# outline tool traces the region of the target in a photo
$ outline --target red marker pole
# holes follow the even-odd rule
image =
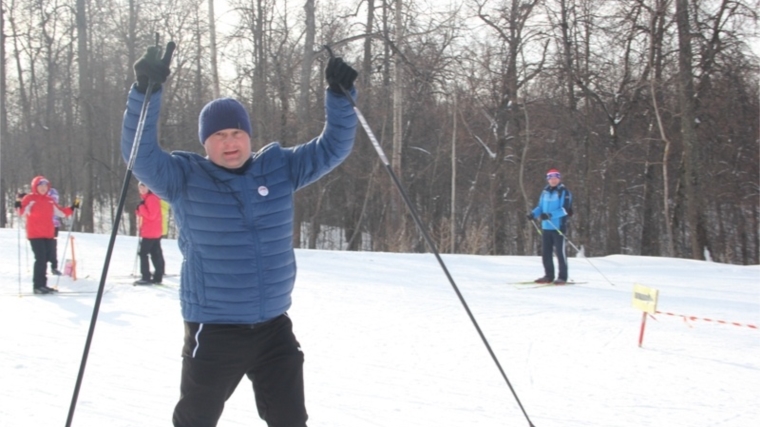
[[[638,344],[639,347],[642,347],[642,345],[644,333],[647,317],[647,313],[646,312],[642,312],[642,319],[640,333]]]

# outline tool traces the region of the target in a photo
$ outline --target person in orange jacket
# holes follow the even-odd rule
[[[140,182],[138,186],[138,190],[142,199],[136,210],[136,214],[138,218],[139,233],[141,238],[139,254],[140,262],[141,279],[133,283],[136,285],[143,285],[160,284],[163,278],[165,265],[161,245],[161,240],[163,233],[161,201],[154,193],[152,193],[144,183]],[[148,256],[149,255],[155,270],[151,278]]]
[[[51,183],[43,176],[35,176],[31,183],[31,191],[28,195],[21,193],[17,195],[16,206],[20,216],[26,216],[26,233],[35,257],[33,277],[33,290],[35,294],[47,294],[56,291],[47,286],[47,279],[46,270],[47,264],[55,256],[54,251],[55,228],[52,220],[53,216],[66,217],[71,216],[79,205],[79,201],[75,200],[71,207],[61,207],[48,193]]]

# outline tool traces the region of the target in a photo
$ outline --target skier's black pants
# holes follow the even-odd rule
[[[47,264],[55,255],[53,248],[54,239],[36,238],[34,239],[29,239],[35,258],[33,273],[33,286],[36,288],[46,286],[47,282],[46,272]]]
[[[558,261],[559,274],[556,278],[567,281],[568,276],[568,270],[565,246],[565,237],[556,230],[543,230],[542,235],[542,259],[545,271],[545,276],[551,279],[555,278],[555,271],[553,261],[553,254],[556,254]]]
[[[259,416],[271,427],[305,427],[307,418],[304,399],[303,363],[304,356],[292,331],[292,321],[284,314],[263,323],[252,325],[204,324],[185,322],[185,330],[181,384],[181,396],[173,414],[173,426],[178,427],[215,427],[221,415],[225,402],[231,396],[241,379],[246,376],[251,380]]]
[[[141,275],[143,280],[151,281],[150,267],[148,257],[149,255],[154,268],[153,280],[159,282],[162,280],[165,268],[161,245],[161,238],[142,238],[141,241],[139,254]]]

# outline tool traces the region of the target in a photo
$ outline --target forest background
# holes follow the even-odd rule
[[[540,245],[539,234],[524,215],[536,205],[547,168],[558,168],[575,201],[568,237],[587,257],[620,254],[682,257],[741,264],[760,263],[760,69],[757,53],[759,0],[365,0],[361,1],[207,0],[3,0],[0,15],[0,180],[0,227],[17,226],[12,202],[36,174],[48,176],[66,204],[77,194],[84,200],[73,228],[79,232],[110,232],[126,171],[118,149],[126,94],[134,79],[132,65],[160,35],[162,47],[170,39],[177,43],[171,76],[165,85],[159,139],[164,149],[203,152],[197,138],[197,116],[204,103],[220,95],[241,99],[252,115],[254,149],[276,140],[289,147],[319,135],[323,122],[325,43],[360,72],[358,105],[386,152],[392,166],[442,253],[534,255]],[[383,164],[360,128],[353,154],[339,169],[296,195],[296,247],[405,252],[427,250]],[[131,184],[121,233],[135,234],[134,207],[139,199]]]

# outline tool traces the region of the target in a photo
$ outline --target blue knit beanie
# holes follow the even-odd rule
[[[204,106],[199,115],[199,135],[200,143],[203,145],[208,137],[217,132],[224,129],[233,128],[243,130],[251,137],[252,131],[248,113],[243,105],[235,99],[229,98],[220,98],[210,102]]]

